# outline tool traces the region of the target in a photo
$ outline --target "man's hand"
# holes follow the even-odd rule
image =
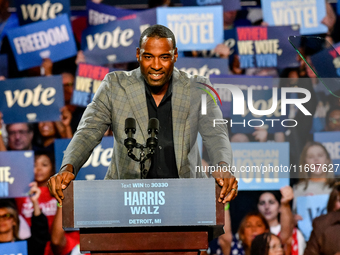
[[[60,171],[60,172],[52,176],[48,181],[47,185],[52,196],[54,196],[57,200],[60,206],[62,205],[62,199],[64,199],[63,190],[68,186],[71,181],[75,179],[75,175],[73,173],[73,166],[69,164],[66,164]]]
[[[237,196],[238,190],[238,182],[235,177],[230,174],[230,177],[224,178],[215,178],[217,183],[221,186],[222,186],[222,189],[220,193],[220,197],[219,197],[218,201],[224,203],[230,202],[232,200]]]

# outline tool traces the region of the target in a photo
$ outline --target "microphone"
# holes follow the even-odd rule
[[[127,118],[125,121],[125,133],[127,134],[127,138],[124,140],[124,144],[127,149],[130,150],[131,150],[135,147],[136,141],[133,137],[136,131],[136,122],[134,118]]]
[[[155,136],[158,134],[159,128],[159,120],[155,118],[151,118],[149,121],[148,126],[148,134],[152,136],[147,139],[147,145],[150,149],[152,152],[157,147],[158,141],[157,137]]]

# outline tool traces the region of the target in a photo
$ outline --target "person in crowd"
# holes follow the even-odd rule
[[[282,244],[286,245],[287,249],[290,249],[290,255],[303,255],[306,244],[303,236],[301,232],[296,228],[293,229],[293,217],[290,206],[290,203],[294,196],[293,189],[289,186],[285,186],[280,189],[280,193],[275,191],[267,191],[261,194],[258,201],[258,209],[261,214],[265,217],[270,227],[270,232],[280,237]]]
[[[36,182],[30,183],[30,199],[33,205],[31,235],[27,240],[28,255],[43,255],[46,244],[50,237],[48,230],[48,225],[46,216],[41,212],[38,201],[41,192]],[[0,201],[0,243],[20,241],[19,236],[19,218],[17,209],[14,202],[10,200],[2,199]]]
[[[295,166],[299,165],[300,155],[305,145],[308,141],[312,141],[312,136],[310,132],[312,130],[313,122],[313,117],[316,111],[317,99],[316,94],[313,87],[311,78],[307,78],[305,72],[306,70],[305,65],[303,69],[297,68],[287,68],[283,70],[280,75],[280,88],[287,87],[297,87],[306,89],[310,92],[311,96],[310,100],[303,104],[307,111],[311,113],[311,115],[306,115],[294,105],[291,105],[289,109],[289,118],[297,121],[298,125],[294,127],[287,128],[284,134],[285,136],[285,141],[289,142],[290,154],[290,163]],[[291,172],[290,174],[292,185],[298,177],[297,173]],[[301,92],[296,94],[290,94],[298,98],[305,97]]]
[[[65,106],[67,109],[71,114],[71,120],[70,125],[72,134],[70,133],[72,137],[72,135],[76,130],[81,118],[85,108],[76,106],[71,104],[71,101],[73,93],[75,82],[74,72],[69,69],[66,69],[61,71],[63,85],[64,93]],[[67,123],[63,124],[65,125],[66,124],[67,126]]]
[[[328,152],[322,144],[318,142],[310,142],[305,145],[300,157],[300,162],[297,171],[299,171],[300,178],[298,183],[293,186],[294,194],[293,207],[293,211],[296,212],[296,198],[300,196],[319,195],[324,194],[328,194],[332,191],[332,187],[335,181],[334,178],[334,171],[328,171],[331,166],[332,161]],[[302,219],[300,215],[296,215],[295,219],[298,220]]]
[[[52,225],[51,234],[51,246],[53,253],[53,255],[80,255],[79,246],[80,239],[79,232],[80,231],[67,231],[66,233],[62,227],[62,207],[57,207],[57,211]]]
[[[216,255],[220,254],[235,255],[250,255],[250,250],[253,239],[258,235],[262,234],[270,230],[267,220],[263,217],[261,213],[257,212],[251,212],[246,215],[241,222],[238,230],[237,234],[233,236],[231,229],[231,223],[229,211],[225,209],[225,223],[224,228],[225,234],[221,235],[220,237],[213,240],[209,244],[209,248],[206,253],[207,254]],[[206,254],[203,251],[202,255]]]
[[[334,185],[332,192],[330,194],[329,199],[327,205],[327,212],[329,213],[335,211],[340,210],[340,182],[336,182]]]
[[[6,35],[8,30],[15,27],[19,26],[18,18],[17,17],[16,13],[13,13],[11,14],[8,9],[9,9],[9,0],[0,0],[0,48],[1,50],[2,42],[3,39]]]
[[[8,137],[4,138],[4,132],[5,132],[4,123],[2,118],[3,116],[2,112],[0,112],[0,153],[1,151],[5,151],[7,150],[6,145],[7,140],[6,139],[6,143],[4,139],[5,139]],[[6,134],[7,136],[7,133]]]
[[[340,106],[333,106],[327,111],[326,116],[326,123],[325,130],[328,131],[340,131]]]
[[[313,220],[313,230],[309,239],[307,245],[304,255],[317,255],[321,254],[325,255],[329,255],[333,254],[338,255],[340,254],[340,244],[339,240],[340,226],[340,182],[336,182],[328,200],[327,209],[328,213],[324,215],[318,217]]]
[[[54,152],[54,143],[55,139],[60,138],[72,138],[73,135],[71,125],[72,114],[71,113],[65,105],[61,110],[61,121],[51,122],[53,121],[38,122],[38,131],[36,136],[37,148],[36,150],[41,150],[45,151]]]
[[[56,210],[57,204],[55,198],[51,196],[47,187],[47,182],[50,177],[55,173],[55,162],[53,153],[43,152],[35,152],[34,171],[34,180],[37,184],[41,192],[38,202],[41,209],[48,219],[49,225],[51,227]],[[30,197],[25,197],[21,198],[16,198],[16,202],[18,207],[19,213],[24,216],[25,220],[30,224],[33,210],[33,204],[29,198]]]
[[[251,255],[283,255],[284,253],[283,246],[279,237],[272,233],[268,232],[263,234],[256,236],[252,242],[251,247]]]
[[[8,124],[6,125],[6,129],[8,136],[7,150],[12,150],[10,151],[19,150],[32,150],[33,148],[32,142],[33,140],[33,125],[28,123],[11,123],[13,124]],[[1,135],[0,137],[0,141],[2,139]]]
[[[51,196],[48,189],[47,184],[48,179],[55,173],[55,165],[54,154],[46,152],[35,152],[34,171],[34,181],[36,182],[41,194],[39,197],[38,202],[40,208],[43,214],[47,217],[49,230],[51,233],[51,228],[57,208],[57,202],[55,198]],[[34,205],[29,197],[23,197],[21,198],[16,198],[16,202],[18,209],[19,214],[23,216],[28,225],[32,225],[33,218]],[[48,243],[45,251],[45,255],[52,255],[52,252],[50,248],[50,244]]]

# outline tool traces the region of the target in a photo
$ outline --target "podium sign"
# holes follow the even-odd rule
[[[161,226],[193,226],[216,225],[216,203],[214,179],[161,179],[139,180],[74,181],[73,191],[74,197],[74,228],[122,227]]]

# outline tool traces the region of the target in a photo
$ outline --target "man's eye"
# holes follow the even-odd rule
[[[145,59],[151,59],[151,56],[144,56]]]
[[[167,56],[163,56],[162,59],[164,60],[168,60],[170,58]]]

